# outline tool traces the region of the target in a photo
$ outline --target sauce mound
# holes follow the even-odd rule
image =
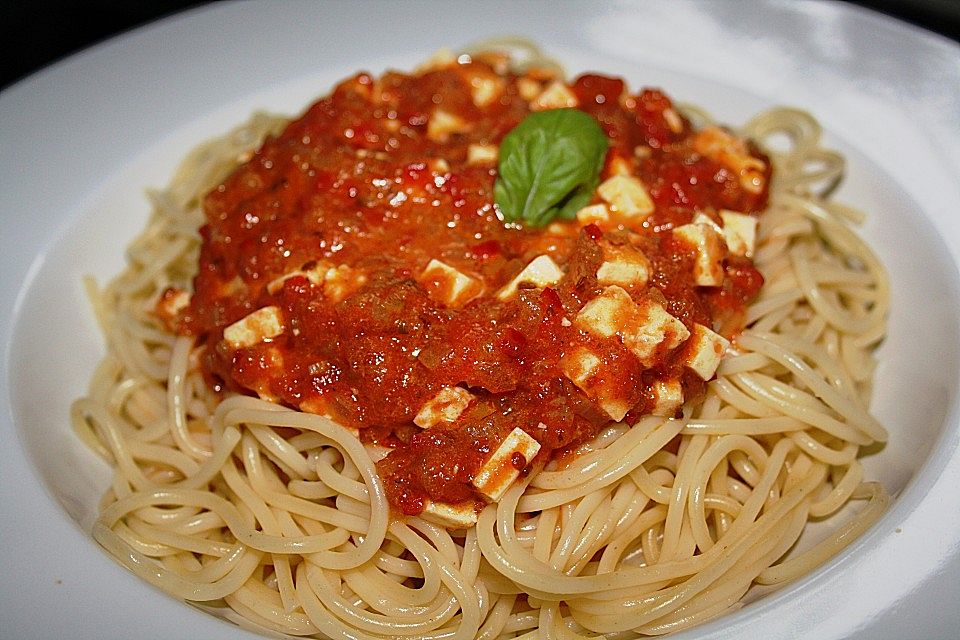
[[[388,453],[377,463],[392,505],[400,514],[423,514],[450,525],[467,524],[478,506],[496,499],[539,458],[571,449],[613,421],[631,421],[645,414],[676,416],[684,402],[700,397],[763,281],[751,262],[757,214],[766,206],[769,162],[750,144],[715,126],[696,131],[659,90],[629,94],[622,80],[586,74],[569,83],[544,70],[511,73],[505,58],[492,54],[439,61],[413,74],[359,75],[343,82],[263,146],[207,196],[198,270],[190,303],[167,318],[172,327],[203,345],[202,368],[213,389],[251,394],[304,411],[329,416]],[[536,228],[504,223],[493,197],[500,141],[530,113],[553,108],[577,108],[595,118],[610,140],[594,199],[571,219]]]

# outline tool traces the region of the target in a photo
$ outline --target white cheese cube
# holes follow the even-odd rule
[[[707,224],[696,224],[692,223],[676,227],[672,231],[675,237],[679,237],[693,246],[696,252],[696,257],[694,265],[694,280],[697,285],[704,286],[718,286],[723,283],[724,273],[722,262],[725,257],[726,251],[722,238],[712,226]]]
[[[517,480],[521,471],[536,455],[540,448],[540,444],[520,428],[515,428],[482,466],[472,481],[473,486],[491,502],[497,502],[511,485]]]
[[[577,211],[576,216],[578,221],[584,226],[592,223],[601,225],[610,221],[610,213],[608,208],[604,203],[599,203],[586,206]]]
[[[717,233],[723,233],[722,228],[708,215],[703,212],[698,211],[694,217],[693,224],[704,224],[709,226],[714,229]]]
[[[656,380],[653,385],[654,395],[656,399],[656,403],[651,412],[653,415],[672,418],[682,406],[683,402],[683,394],[681,384],[679,380]]]
[[[468,165],[491,164],[495,164],[498,160],[498,147],[495,145],[479,144],[472,144],[468,145],[467,160]]]
[[[339,265],[341,266],[328,268],[325,272],[323,278],[323,288],[325,297],[333,303],[337,303],[345,298],[363,285],[367,279],[365,274],[358,270],[352,268],[347,265]]]
[[[223,334],[225,341],[234,349],[249,347],[275,337],[283,333],[284,327],[282,316],[279,308],[275,306],[268,306],[257,310],[225,328]]]
[[[519,95],[528,103],[536,99],[541,94],[541,84],[536,80],[526,77],[522,77],[517,80],[517,87]]]
[[[495,75],[483,75],[477,74],[470,79],[472,101],[479,109],[487,106],[499,99],[503,92],[505,85],[505,80]]]
[[[560,363],[561,369],[565,375],[608,415],[613,421],[620,421],[632,407],[631,403],[623,396],[614,379],[609,379],[602,375],[602,363],[599,357],[585,347],[579,346],[565,354]]]
[[[530,105],[531,110],[536,111],[565,108],[574,108],[578,106],[579,102],[575,94],[561,81],[554,81],[535,98]]]
[[[541,288],[556,284],[562,279],[563,273],[558,265],[547,255],[541,255],[533,260],[512,280],[497,293],[497,297],[502,300],[506,300],[512,297],[521,283],[529,283]]]
[[[473,503],[448,504],[428,501],[425,506],[420,516],[424,519],[449,529],[466,529],[476,525],[479,518]]]
[[[598,269],[596,274],[598,281],[601,285],[617,285],[624,288],[637,287],[643,287],[648,281],[651,267],[649,261],[643,253],[631,246],[606,246],[603,250],[604,261]]]
[[[765,183],[764,173],[767,165],[761,160],[750,155],[749,151],[744,141],[717,127],[711,126],[703,129],[694,137],[693,144],[694,150],[701,154],[714,160],[735,173],[742,188],[751,193],[760,193]]]
[[[701,324],[695,324],[688,343],[685,365],[696,373],[704,380],[708,380],[713,377],[727,348],[730,344],[727,339]]]
[[[756,237],[757,219],[752,216],[729,210],[721,210],[719,214],[724,224],[722,231],[728,248],[731,253],[747,257],[752,257],[754,252]]]
[[[189,305],[191,299],[191,295],[188,291],[182,290],[171,289],[165,290],[159,298],[157,304],[157,313],[163,317],[173,319],[177,317],[179,313]]]
[[[636,324],[632,326],[622,334],[624,345],[634,353],[644,366],[648,367],[652,365],[658,352],[674,349],[689,337],[690,332],[682,322],[668,313],[660,304],[650,300],[645,300],[637,306]]]
[[[465,274],[439,260],[432,259],[418,279],[426,288],[431,297],[445,304],[449,307],[455,307],[465,304],[482,292],[483,286],[480,281]]]
[[[312,268],[296,270],[283,275],[273,280],[267,284],[267,289],[270,294],[276,294],[283,286],[286,281],[292,277],[301,276],[305,278],[315,285],[323,285],[326,274],[333,267],[329,263],[321,261],[315,264]]]
[[[429,428],[441,422],[454,422],[470,404],[474,397],[470,392],[462,388],[453,386],[447,386],[440,390],[435,397],[425,403],[414,418],[414,423],[421,428]]]
[[[580,311],[574,321],[578,328],[595,335],[609,337],[620,334],[623,330],[627,329],[636,322],[636,306],[627,292],[619,286],[608,286],[598,295],[589,301]]]
[[[654,211],[654,204],[645,186],[638,178],[627,175],[614,175],[600,184],[597,191],[601,198],[609,205],[612,210],[630,218],[645,217]]]
[[[437,110],[431,115],[427,128],[427,138],[436,142],[446,142],[451,134],[464,133],[470,129],[470,123],[457,115],[451,114],[442,110]]]

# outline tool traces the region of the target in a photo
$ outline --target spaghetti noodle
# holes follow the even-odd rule
[[[806,573],[836,553],[879,518],[889,499],[880,486],[864,480],[860,449],[887,438],[884,429],[868,412],[874,349],[884,336],[889,290],[883,266],[850,228],[860,214],[817,194],[842,176],[842,158],[820,146],[820,126],[806,113],[779,108],[762,114],[736,133],[759,144],[785,137],[790,148],[768,152],[774,169],[768,205],[760,220],[754,262],[766,281],[702,399],[686,403],[678,417],[644,415],[627,423],[615,421],[554,456],[541,456],[466,528],[443,526],[424,514],[399,517],[377,462],[385,453],[333,419],[241,393],[212,391],[204,362],[206,346],[171,331],[155,312],[164,292],[188,290],[198,267],[203,196],[251,157],[250,149],[287,126],[284,119],[258,115],[249,124],[190,153],[166,191],[152,193],[153,212],[146,231],[128,248],[128,268],[103,291],[87,282],[109,351],[94,374],[87,396],[74,403],[71,417],[78,436],[117,469],[93,532],[95,539],[130,570],[176,597],[280,633],[337,638],[626,638],[684,629],[737,608],[752,585],[777,585]],[[809,521],[833,515],[853,500],[866,503],[825,539],[799,553],[793,549]]]

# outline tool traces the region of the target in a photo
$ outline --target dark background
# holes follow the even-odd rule
[[[114,35],[190,7],[206,3],[195,0],[45,0],[0,0],[0,25],[5,26],[0,61],[0,88],[5,86],[46,65],[78,50]],[[853,0],[854,4],[865,6],[939,33],[955,40],[960,40],[960,0]],[[749,2],[753,0],[724,0]]]

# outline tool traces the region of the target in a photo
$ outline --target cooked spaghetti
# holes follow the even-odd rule
[[[889,291],[883,267],[850,227],[859,214],[823,196],[842,176],[842,158],[819,145],[820,126],[803,111],[773,109],[732,133],[653,90],[628,95],[621,80],[586,74],[568,83],[547,67],[511,68],[499,53],[437,59],[416,73],[347,79],[293,123],[266,115],[192,152],[166,191],[152,193],[153,213],[146,230],[128,249],[128,268],[103,291],[87,283],[109,350],[71,416],[78,435],[117,470],[92,533],[127,568],[176,597],[290,636],[343,638],[625,638],[683,629],[738,608],[751,586],[780,584],[808,572],[836,553],[878,518],[889,500],[879,484],[864,481],[860,449],[886,439],[884,428],[868,413],[874,349],[884,336]],[[550,135],[565,136],[558,181],[579,176],[538,209],[535,184],[511,201],[515,148],[537,159]],[[832,516],[843,520],[823,540],[797,545],[808,523]],[[603,139],[584,139],[583,113]],[[594,170],[568,164],[579,154]]]

